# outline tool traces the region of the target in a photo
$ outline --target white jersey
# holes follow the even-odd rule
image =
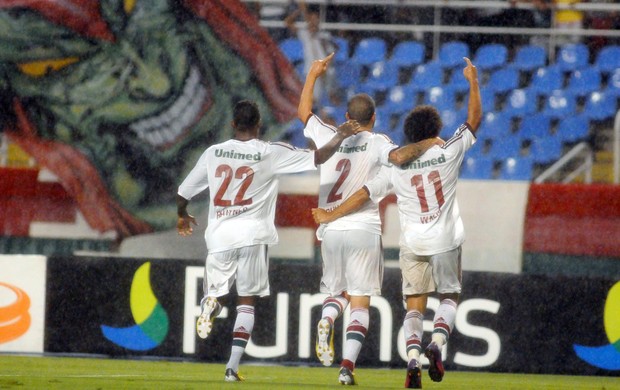
[[[321,165],[320,172],[319,207],[329,209],[336,207],[358,190],[369,180],[377,174],[382,165],[389,165],[389,152],[398,147],[386,135],[363,131],[345,139],[337,151],[328,161]],[[363,230],[379,234],[381,233],[381,222],[377,203],[368,202],[360,210],[328,224],[322,224],[317,233],[317,238],[322,239],[324,230]],[[336,131],[334,127],[324,123],[317,116],[312,115],[305,126],[304,135],[313,140],[318,149],[332,138]]]
[[[274,224],[275,208],[278,191],[278,175],[312,170],[316,169],[313,151],[295,148],[289,144],[277,142],[272,143],[253,139],[248,141],[231,140],[209,147],[202,155],[195,166],[179,187],[178,194],[188,200],[210,187],[208,223],[205,236],[208,252],[213,253],[258,244],[277,244],[278,238]]]
[[[454,249],[464,243],[465,235],[456,197],[456,187],[460,169],[464,158],[464,153],[474,144],[476,139],[467,124],[463,124],[443,146],[434,146],[428,150],[418,159],[398,167],[385,168],[372,180],[366,184],[371,199],[376,202],[393,190],[396,194],[401,226],[400,245],[408,247],[417,255],[433,255]]]

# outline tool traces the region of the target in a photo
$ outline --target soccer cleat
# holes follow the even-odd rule
[[[441,352],[438,346],[432,341],[425,350],[425,355],[428,359],[430,364],[428,373],[432,381],[438,382],[442,381],[444,373],[444,369],[442,361]]]
[[[316,347],[316,353],[317,357],[321,363],[325,366],[330,366],[333,362],[335,353],[334,350],[334,333],[331,326],[330,322],[326,319],[321,319],[318,324],[317,328]]]
[[[405,384],[404,388],[422,388],[421,375],[421,371],[419,362],[415,359],[412,359],[408,364],[406,377]]]
[[[230,368],[227,368],[225,374],[225,378],[224,378],[226,382],[233,382],[244,381],[244,378]]]
[[[200,338],[205,339],[208,337],[213,325],[213,320],[218,316],[221,311],[222,307],[219,303],[216,298],[212,297],[208,297],[206,301],[203,302],[202,307],[202,311],[200,315],[197,320],[196,325],[197,332]]]
[[[343,385],[356,385],[355,379],[354,378],[354,374],[352,371],[345,367],[341,367],[340,371],[339,372],[339,382]]]

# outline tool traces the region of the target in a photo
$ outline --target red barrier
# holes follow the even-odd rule
[[[524,251],[529,252],[598,256],[620,257],[620,186],[606,185],[560,184],[532,184],[529,193],[524,232]]]

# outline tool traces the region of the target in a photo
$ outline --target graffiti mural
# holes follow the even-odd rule
[[[53,173],[92,229],[100,232],[113,231],[121,238],[171,227],[175,220],[174,196],[178,185],[207,145],[230,137],[231,106],[238,99],[245,98],[257,101],[261,109],[266,138],[275,138],[295,116],[301,85],[292,67],[278,49],[277,45],[243,4],[236,0],[65,0],[51,1],[25,0],[0,0],[0,114],[5,137],[32,157],[38,165]]]

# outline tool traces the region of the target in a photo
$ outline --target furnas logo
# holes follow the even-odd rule
[[[609,370],[620,370],[620,282],[617,282],[609,291],[605,305],[604,312],[604,323],[605,331],[610,342],[608,345],[596,347],[590,347],[578,345],[573,345],[576,354],[583,360],[594,366]]]
[[[131,350],[140,351],[144,351],[152,349],[160,345],[167,335],[169,328],[169,320],[166,312],[157,300],[152,290],[150,283],[150,262],[147,262],[138,268],[134,275],[130,293],[130,304],[131,312],[137,325],[121,328],[119,328],[102,325],[101,327],[103,334],[107,339],[120,346]]]
[[[0,339],[0,343],[5,343],[17,339],[28,331],[31,323],[31,317],[29,312],[30,306],[30,297],[21,289],[6,283],[0,282]],[[8,304],[4,304],[4,299],[1,299],[5,295],[1,290],[10,291],[11,298]]]

